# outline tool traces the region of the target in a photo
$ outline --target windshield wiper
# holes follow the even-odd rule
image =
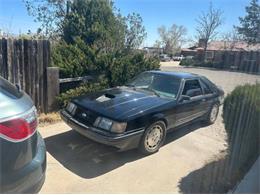
[[[125,84],[125,86],[130,87],[135,87],[135,85],[131,84]]]
[[[151,88],[145,88],[147,89],[155,94],[156,96],[161,97],[159,93],[157,92],[155,92],[157,91]]]
[[[136,90],[136,86],[132,84],[125,84],[126,87],[131,87],[135,92]]]

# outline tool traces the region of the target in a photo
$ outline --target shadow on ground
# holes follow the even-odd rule
[[[49,153],[65,167],[74,173],[81,177],[86,178],[94,178],[113,170],[124,165],[129,162],[135,161],[144,157],[137,150],[133,150],[122,152],[118,152],[118,150],[112,147],[111,147],[97,143],[86,138],[76,132],[72,130],[66,132],[49,137],[45,139],[46,146]],[[177,129],[169,133],[165,142],[167,144],[203,126],[198,122],[194,123],[194,124]]]
[[[186,176],[181,179],[179,183],[179,188],[181,193],[195,194],[206,193],[227,193],[230,188],[230,184],[226,178],[227,167],[228,161],[226,157],[224,156],[223,158],[210,162],[203,167],[190,173]]]
[[[247,163],[243,164],[243,166],[239,167],[236,165],[238,164],[236,160],[232,160],[232,157],[226,152],[228,151],[223,151],[222,155],[215,160],[207,163],[201,168],[190,173],[179,181],[179,188],[181,193],[196,194],[207,194],[216,193],[218,194],[223,193],[227,193],[232,190],[235,186],[245,175],[249,170],[256,160],[258,156],[256,158],[254,157],[248,159]],[[233,162],[233,167],[231,163],[231,162]]]

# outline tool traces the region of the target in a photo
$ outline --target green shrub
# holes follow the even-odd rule
[[[195,66],[202,67],[217,68],[222,69],[223,67],[221,66],[223,65],[218,62],[208,61],[204,61],[206,62],[197,62],[195,65]]]
[[[159,59],[152,57],[147,58],[144,53],[136,50],[128,50],[108,53],[104,53],[94,48],[88,47],[81,39],[76,39],[76,43],[74,45],[63,42],[57,44],[53,47],[52,58],[53,65],[60,68],[60,78],[72,77],[76,77],[90,75],[98,75],[102,74],[106,75],[106,78],[108,81],[109,86],[121,85],[139,73],[148,70],[158,69],[160,65],[159,64]]]
[[[110,68],[107,72],[107,77],[110,78],[109,83],[110,81],[110,86],[115,86],[124,84],[138,74],[144,71],[151,70],[159,69],[159,60],[155,58],[146,58],[144,54],[142,53],[134,52],[136,53],[132,53],[125,55],[123,55],[118,58],[115,59],[114,62]]]
[[[217,68],[221,69],[223,68],[223,64],[221,64],[218,62],[207,61],[203,62],[197,60],[193,58],[194,59],[188,58],[183,59],[180,63],[181,66],[191,66],[202,67]]]
[[[83,84],[80,86],[74,89],[69,90],[64,93],[60,94],[57,98],[57,100],[58,104],[62,107],[66,106],[69,101],[73,98],[79,96],[92,92],[95,92],[104,89],[108,87],[107,82],[105,79],[104,80],[96,83],[87,83]]]
[[[213,62],[211,61],[204,61],[206,62],[201,62],[197,64],[197,66],[204,67],[213,67]]]
[[[180,65],[183,66],[194,66],[195,64],[195,60],[190,58],[183,58],[185,59],[181,60]]]
[[[246,85],[237,87],[225,98],[223,110],[223,116],[225,127],[227,132],[230,154],[230,169],[232,173],[237,173],[251,165],[258,156],[259,154],[259,143],[260,139],[259,135],[260,127],[260,83],[256,83],[255,85]]]
[[[90,74],[96,70],[96,67],[93,59],[95,54],[93,50],[85,44],[82,40],[78,39],[76,39],[76,43],[74,45],[63,42],[58,43],[52,47],[52,66],[55,66],[60,68],[60,77],[63,78],[73,77],[77,77]]]

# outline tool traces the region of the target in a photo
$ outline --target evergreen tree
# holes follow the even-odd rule
[[[239,34],[243,36],[243,37],[247,42],[252,44],[259,43],[260,43],[260,6],[258,2],[258,0],[252,0],[250,4],[250,5],[245,8],[247,13],[246,16],[242,17],[239,17],[240,25],[235,27]]]

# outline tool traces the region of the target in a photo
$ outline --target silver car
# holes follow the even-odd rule
[[[46,150],[44,142],[41,136],[37,131],[37,114],[36,109],[30,97],[24,92],[19,90],[19,88],[13,85],[6,80],[0,77],[0,193],[34,193],[39,191],[45,179],[46,161]]]

